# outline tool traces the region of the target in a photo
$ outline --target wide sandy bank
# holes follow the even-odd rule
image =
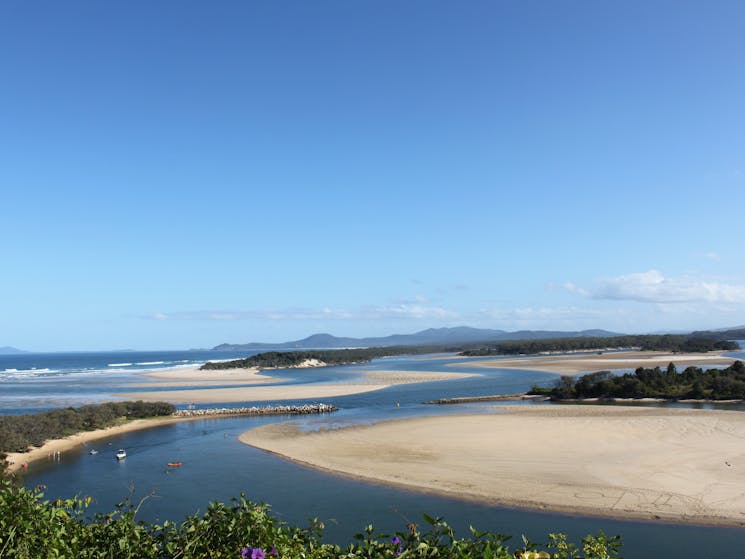
[[[256,379],[261,375],[256,372],[242,380],[240,376],[224,378],[220,384],[236,384],[230,388],[212,388],[208,386],[228,373],[221,371],[197,371],[206,374],[182,378],[172,375],[166,383],[143,384],[139,386],[154,386],[156,390],[118,394],[116,396],[132,399],[151,401],[166,401],[174,403],[194,402],[199,403],[221,403],[278,401],[327,398],[367,392],[386,388],[393,385],[424,382],[441,381],[474,376],[466,373],[432,372],[422,371],[388,371],[356,369],[351,368],[348,373],[350,381],[324,382],[312,382],[300,384],[285,383],[268,386],[261,386],[265,381]],[[181,387],[195,387],[190,390],[161,390],[156,388],[167,388],[176,384]],[[217,373],[216,378],[211,377],[211,373]],[[274,383],[283,382],[271,378]],[[231,371],[245,371],[243,368]]]
[[[512,506],[601,515],[698,523],[745,525],[745,412],[603,406],[563,406],[495,407],[495,414],[419,418],[316,432],[299,432],[291,422],[264,426],[242,434],[240,441],[315,467],[355,477],[458,497]]]
[[[641,351],[627,351],[629,352],[590,353],[563,355],[547,355],[484,360],[478,357],[469,362],[459,362],[456,366],[460,367],[465,366],[533,370],[537,370],[560,374],[574,374],[584,372],[593,372],[602,370],[634,369],[640,367],[652,368],[658,366],[665,368],[671,361],[679,368],[694,365],[706,366],[731,365],[736,359],[722,356],[720,352],[680,354],[665,352]]]
[[[170,387],[185,387],[210,386],[231,384],[242,385],[259,385],[267,383],[277,383],[283,381],[264,374],[257,368],[239,368],[216,370],[202,370],[194,366],[149,371],[141,374],[142,376],[152,380],[130,386],[139,387],[151,387],[156,389]]]

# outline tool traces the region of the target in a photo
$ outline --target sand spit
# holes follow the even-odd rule
[[[198,371],[208,375],[195,377],[194,383],[186,385],[199,388],[192,390],[157,390],[163,387],[154,386],[155,390],[150,391],[125,393],[115,395],[123,398],[150,401],[166,401],[176,403],[214,403],[274,401],[312,399],[319,399],[363,393],[386,388],[393,385],[423,382],[441,381],[474,376],[466,373],[432,372],[420,371],[386,371],[372,370],[368,372],[357,368],[349,368],[350,382],[336,382],[332,383],[316,382],[301,384],[281,384],[269,386],[254,385],[242,386],[240,382],[236,382],[239,386],[228,388],[211,388],[203,384],[212,372],[222,373],[222,371]],[[173,382],[179,377],[172,376]],[[227,379],[225,383],[233,383]],[[360,372],[364,374],[360,379]]]
[[[269,425],[243,433],[241,441],[302,463],[344,475],[431,492],[511,506],[608,516],[710,524],[745,525],[745,416],[744,412],[611,406],[607,407],[562,405],[530,407],[496,407],[494,414],[419,418],[317,432],[300,432],[289,423]]]
[[[250,386],[270,383],[279,383],[283,381],[264,374],[257,368],[240,368],[216,370],[201,370],[194,366],[189,366],[150,371],[140,375],[153,380],[129,386],[141,387],[164,388],[170,387],[209,386],[232,384]]]
[[[679,368],[695,365],[702,366],[728,366],[737,360],[724,356],[719,352],[679,354],[666,352],[640,351],[631,351],[627,352],[593,353],[562,355],[529,356],[501,359],[486,360],[477,356],[473,361],[457,364],[458,367],[465,366],[530,370],[537,370],[559,374],[573,374],[603,370],[634,369],[641,367],[666,367],[671,361]]]

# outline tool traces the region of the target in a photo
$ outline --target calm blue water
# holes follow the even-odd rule
[[[540,539],[550,532],[563,531],[577,538],[599,530],[624,536],[626,558],[657,558],[665,555],[691,559],[727,553],[745,547],[745,530],[624,521],[517,510],[441,497],[356,481],[304,468],[238,442],[237,437],[248,429],[271,422],[293,420],[306,430],[430,414],[485,413],[493,409],[493,404],[485,403],[451,406],[425,405],[424,401],[442,397],[513,393],[526,390],[533,384],[551,384],[557,377],[544,372],[479,369],[483,376],[454,381],[401,385],[378,391],[324,400],[340,407],[341,411],[326,416],[212,419],[183,423],[120,436],[63,454],[60,460],[33,464],[25,478],[26,485],[46,484],[49,498],[88,494],[94,497],[93,511],[107,511],[134,491],[134,502],[150,494],[139,511],[141,519],[175,520],[204,509],[211,500],[227,501],[242,491],[251,499],[270,503],[278,517],[300,526],[314,516],[326,522],[326,539],[343,543],[369,523],[386,532],[403,529],[407,522],[421,522],[422,512],[443,517],[465,536],[468,526]],[[58,393],[69,401],[77,398],[99,400],[129,384],[143,380],[132,368],[167,367],[165,355],[150,351],[147,357],[125,360],[109,360],[110,355],[76,354],[67,370],[47,355],[50,371],[31,373],[37,377],[19,379],[20,366],[15,375],[1,380],[0,407],[6,413],[16,413],[21,384],[32,401],[52,406]],[[477,372],[471,367],[458,366],[464,361],[445,356],[435,358],[401,357],[382,359],[364,366],[278,371],[274,375],[297,382],[329,382],[340,379],[350,380],[367,369]],[[192,358],[194,362],[207,358],[194,352],[170,352],[172,363]],[[125,446],[129,458],[120,463],[113,459],[113,450]],[[183,461],[184,467],[170,470],[165,466],[168,461]],[[16,386],[16,396],[5,399],[7,386]],[[109,362],[83,369],[81,362],[92,363]],[[92,446],[100,450],[98,455],[87,454]],[[56,377],[45,376],[57,368]],[[126,352],[132,357],[144,354]],[[235,357],[219,353],[220,358]],[[111,363],[134,363],[126,366]]]

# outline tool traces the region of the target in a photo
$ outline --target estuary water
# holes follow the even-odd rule
[[[434,414],[491,413],[494,403],[436,406],[422,403],[435,398],[515,393],[529,389],[533,384],[550,385],[557,377],[547,372],[465,367],[462,360],[449,355],[389,357],[358,366],[272,371],[272,376],[295,383],[332,381],[369,370],[476,372],[482,375],[459,380],[400,385],[372,392],[322,400],[340,407],[337,413],[318,416],[241,417],[192,421],[114,437],[63,454],[59,459],[31,464],[23,482],[28,486],[47,485],[47,497],[93,496],[92,512],[105,512],[129,497],[135,505],[145,498],[137,515],[144,520],[179,520],[190,514],[204,512],[210,500],[228,501],[243,492],[250,500],[270,503],[275,514],[284,521],[303,526],[313,516],[325,522],[325,539],[343,544],[370,522],[383,533],[403,530],[408,522],[422,523],[422,513],[443,517],[462,535],[468,535],[468,526],[514,535],[518,544],[521,533],[538,542],[550,532],[567,532],[574,540],[602,529],[607,535],[622,534],[626,558],[656,558],[670,555],[679,558],[709,557],[745,548],[745,529],[708,527],[618,520],[512,509],[409,491],[345,478],[303,467],[238,442],[237,437],[247,429],[273,422],[292,421],[307,430]],[[141,370],[197,363],[216,356],[226,359],[242,356],[211,352],[170,352],[126,353],[131,359],[119,359],[123,354],[74,354],[55,360],[53,353],[25,368],[17,358],[0,358],[0,413],[26,412],[29,406],[40,409],[111,399],[111,395],[142,381]],[[125,447],[129,457],[120,463],[113,459],[114,449]],[[183,467],[169,470],[167,462],[182,461]],[[76,365],[66,367],[62,364],[77,359]],[[88,453],[91,447],[100,451],[95,456]]]

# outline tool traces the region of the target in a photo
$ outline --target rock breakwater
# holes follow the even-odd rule
[[[321,403],[317,404],[292,405],[260,406],[229,408],[180,409],[173,413],[173,417],[200,417],[234,415],[289,415],[330,413],[338,410],[337,406]]]

